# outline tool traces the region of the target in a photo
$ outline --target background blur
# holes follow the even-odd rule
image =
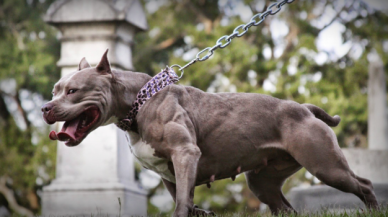
[[[388,73],[388,17],[384,10],[385,1],[335,0],[297,0],[283,8],[279,14],[268,17],[262,25],[252,27],[244,37],[237,38],[225,49],[218,49],[208,61],[197,63],[185,70],[185,74],[179,84],[193,86],[209,92],[250,92],[266,94],[303,103],[312,103],[322,108],[332,115],[339,114],[343,120],[334,130],[342,147],[367,147],[367,104],[368,56],[378,53]],[[10,209],[12,203],[19,209],[25,208],[40,213],[40,196],[42,187],[48,184],[55,177],[56,143],[48,139],[49,128],[41,119],[40,106],[51,97],[51,89],[60,76],[60,70],[55,66],[59,58],[61,33],[41,19],[53,0],[0,0],[0,209]],[[219,37],[231,34],[236,26],[248,22],[253,15],[266,9],[270,1],[258,0],[191,0],[142,0],[150,30],[136,35],[133,51],[133,60],[136,70],[154,75],[167,65],[177,64],[184,65],[202,49],[214,45]],[[235,182],[224,180],[213,183],[211,190],[204,186],[196,188],[194,202],[203,208],[215,211],[254,211],[260,209],[260,203],[247,188],[244,176],[239,176]],[[172,212],[174,205],[172,199],[162,185],[159,176],[136,165],[136,177],[149,192],[148,214],[167,213]],[[293,186],[321,184],[310,174],[302,170],[287,180],[283,190],[287,191]]]

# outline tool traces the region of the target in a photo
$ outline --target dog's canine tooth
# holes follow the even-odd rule
[[[211,175],[210,180],[211,181],[207,183],[207,187],[210,188],[211,188],[211,184],[210,183],[215,181],[215,175],[213,175],[215,174]]]
[[[210,178],[210,182],[214,182],[215,180],[215,175],[213,174]]]
[[[237,173],[240,174],[241,172],[241,167],[240,165],[237,169]]]

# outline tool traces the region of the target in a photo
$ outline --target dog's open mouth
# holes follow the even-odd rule
[[[98,108],[95,106],[93,106],[88,108],[77,117],[69,121],[65,122],[60,132],[51,131],[48,137],[52,140],[59,140],[65,142],[65,145],[70,146],[75,146],[79,144],[86,136],[90,131],[90,130],[100,117],[100,113]]]

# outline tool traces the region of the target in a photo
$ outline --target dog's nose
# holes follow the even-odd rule
[[[48,112],[52,109],[53,105],[49,103],[47,103],[43,105],[41,109],[42,112]]]

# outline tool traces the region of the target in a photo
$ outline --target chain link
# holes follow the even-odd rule
[[[216,43],[213,47],[208,47],[202,50],[196,54],[196,58],[192,60],[188,63],[182,67],[176,64],[170,67],[179,67],[178,71],[181,71],[181,75],[179,79],[183,76],[184,70],[186,68],[199,61],[204,61],[208,59],[213,55],[215,50],[219,48],[223,49],[229,45],[235,37],[241,37],[247,33],[250,27],[260,25],[265,20],[267,16],[277,14],[282,8],[286,4],[290,4],[296,0],[283,0],[276,3],[272,3],[265,12],[254,15],[248,23],[237,26],[230,35],[225,35],[219,38]],[[201,54],[203,54],[207,51],[206,55],[201,57]]]

